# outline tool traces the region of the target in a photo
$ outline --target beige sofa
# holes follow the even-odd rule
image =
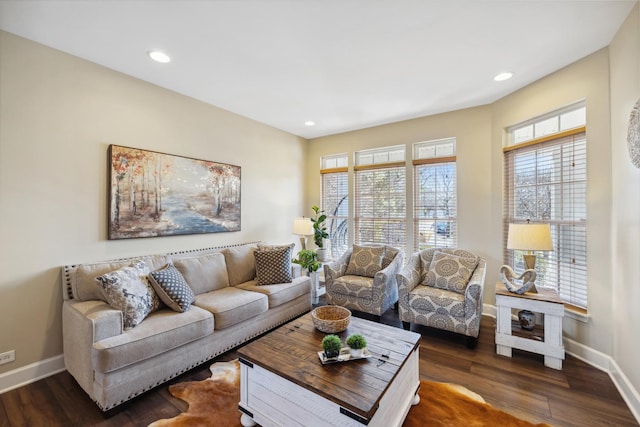
[[[287,321],[309,311],[311,307],[311,282],[293,265],[292,282],[257,286],[254,252],[259,244],[252,243],[239,245],[125,259],[107,262],[64,266],[62,270],[63,294],[63,337],[65,367],[102,410],[106,411]],[[185,312],[177,312],[166,306],[150,313],[136,326],[126,329],[123,320],[123,311],[113,309],[106,301],[104,290],[99,286],[96,277],[131,264],[135,260],[143,260],[152,269],[160,269],[171,261],[180,272],[195,295],[195,300]]]

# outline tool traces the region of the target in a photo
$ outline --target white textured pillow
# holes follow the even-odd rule
[[[105,295],[106,300],[112,308],[119,310],[123,312],[124,329],[127,330],[136,326],[150,313],[156,310],[160,307],[161,303],[159,298],[148,281],[149,267],[144,261],[138,260],[126,267],[102,275],[96,278]]]

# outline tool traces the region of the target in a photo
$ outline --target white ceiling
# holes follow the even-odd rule
[[[490,103],[550,73],[608,45],[637,0],[576,1],[554,0],[203,0],[126,1],[122,0],[18,1],[0,0],[0,28],[27,38],[305,138],[316,137]],[[145,52],[160,48],[173,58],[170,64],[159,64],[150,60]],[[504,82],[493,82],[494,75],[505,70],[512,71],[515,77]],[[317,123],[312,128],[304,125],[308,119]]]

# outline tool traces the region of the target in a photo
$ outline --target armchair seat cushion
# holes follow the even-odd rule
[[[334,280],[333,285],[333,292],[339,294],[351,296],[359,298],[372,298],[373,294],[373,287],[374,279],[371,277],[352,275],[345,275]]]
[[[419,285],[409,293],[409,305],[412,310],[423,313],[438,313],[458,318],[463,321],[465,317],[465,299],[464,294],[428,286]]]

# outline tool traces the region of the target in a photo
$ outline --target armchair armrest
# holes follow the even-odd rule
[[[346,272],[352,252],[352,249],[349,249],[337,260],[333,262],[324,264],[323,266],[325,279],[325,286],[327,290],[333,285],[333,281],[339,277],[343,276]]]
[[[397,273],[401,270],[403,264],[404,258],[404,252],[398,249],[398,252],[394,258],[388,266],[381,270],[377,272],[374,276],[374,287],[389,287],[395,283]]]
[[[473,273],[465,290],[465,316],[468,318],[474,315],[481,316],[483,308],[483,303],[484,285],[486,273],[486,260],[480,259],[476,268]]]
[[[400,299],[402,301],[403,294],[408,295],[415,287],[419,285],[421,278],[421,273],[420,258],[418,253],[413,253],[410,257],[407,264],[397,275],[397,280]]]

